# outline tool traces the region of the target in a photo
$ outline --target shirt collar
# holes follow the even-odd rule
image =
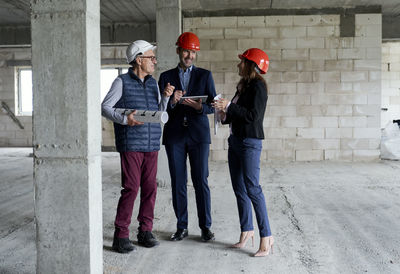
[[[180,73],[184,73],[183,67],[182,69],[181,67],[178,63],[178,69]],[[192,65],[187,69],[186,73],[187,72],[191,73],[192,69],[193,69],[193,65]]]
[[[140,82],[144,82],[146,81],[153,76],[149,74],[150,75],[146,75],[144,79],[140,79],[133,71],[133,69],[131,66],[128,70],[128,74],[132,77],[131,78],[138,80],[142,81]]]

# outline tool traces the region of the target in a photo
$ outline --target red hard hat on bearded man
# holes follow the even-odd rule
[[[177,41],[176,44],[179,47],[183,48],[183,49],[199,51],[200,49],[200,43],[199,39],[196,34],[195,34],[191,32],[184,32],[179,36]]]
[[[269,58],[267,54],[262,50],[257,48],[251,48],[247,50],[242,54],[238,55],[240,59],[244,58],[248,60],[253,61],[257,66],[261,73],[261,74],[265,74],[267,72],[269,65]]]

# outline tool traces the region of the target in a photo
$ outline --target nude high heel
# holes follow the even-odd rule
[[[261,238],[260,242],[260,246],[258,251],[254,254],[254,257],[264,257],[270,254],[270,253],[273,254],[274,237],[270,236],[269,237],[265,237]]]
[[[231,246],[234,248],[241,248],[245,247],[245,246],[247,242],[251,237],[252,241],[252,246],[254,246],[254,231],[246,231],[241,233],[239,242]]]

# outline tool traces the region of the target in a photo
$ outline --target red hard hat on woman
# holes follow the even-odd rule
[[[200,49],[200,42],[198,37],[194,33],[190,32],[184,32],[179,36],[177,41],[176,44],[179,47],[183,48],[183,49],[199,51]]]
[[[242,54],[238,55],[240,59],[244,58],[248,60],[253,61],[257,66],[261,73],[261,74],[265,74],[267,72],[269,65],[269,58],[267,54],[262,50],[257,48],[251,48],[247,50]]]

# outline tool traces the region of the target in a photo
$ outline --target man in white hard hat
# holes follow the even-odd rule
[[[127,253],[136,249],[129,239],[129,229],[134,203],[140,187],[140,205],[138,217],[139,229],[137,236],[139,244],[149,248],[159,244],[152,232],[157,187],[156,183],[157,161],[160,146],[161,128],[160,124],[140,122],[134,119],[136,111],[126,116],[116,112],[114,108],[123,108],[155,111],[160,110],[165,110],[171,91],[165,90],[161,96],[156,80],[150,75],[155,71],[156,58],[154,52],[156,47],[143,40],[137,40],[128,47],[126,53],[127,61],[131,66],[126,74],[119,75],[114,81],[110,90],[102,102],[102,115],[108,119],[114,122],[114,128],[116,148],[120,155],[121,162],[122,188],[116,214],[114,238],[112,247],[116,252]]]

